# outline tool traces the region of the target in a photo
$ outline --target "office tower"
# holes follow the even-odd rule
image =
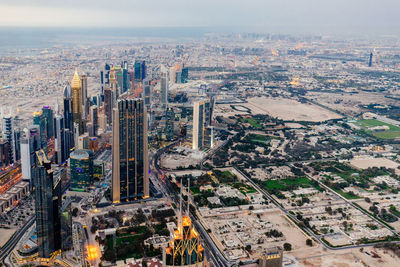
[[[98,124],[98,110],[97,106],[91,106],[90,111],[90,119],[92,126],[92,132],[89,132],[89,135],[92,137],[97,136]]]
[[[55,115],[54,123],[55,141],[54,145],[56,154],[56,161],[58,164],[62,164],[63,162],[67,160],[68,156],[68,152],[67,152],[70,148],[66,146],[65,125],[64,119],[63,115],[59,114]]]
[[[152,90],[149,77],[143,80],[143,94],[144,104],[145,104],[147,109],[149,110],[151,106]]]
[[[39,151],[41,148],[41,143],[40,130],[38,125],[32,125],[28,128],[24,128],[24,134],[21,139],[21,145],[20,143],[21,151],[21,164],[22,176],[23,180],[33,181],[33,171],[35,164],[36,151]]]
[[[168,104],[168,92],[169,86],[168,71],[163,65],[161,68],[161,103],[164,109],[165,108],[166,108]]]
[[[123,86],[122,84],[123,92],[124,92],[128,91],[130,87],[130,83],[129,78],[128,68],[127,64],[125,65],[124,63],[124,66],[122,70],[123,80]]]
[[[105,114],[101,114],[98,116],[99,128],[100,129],[104,132],[107,130],[107,116]]]
[[[64,94],[63,105],[64,109],[63,112],[65,124],[65,128],[71,130],[73,129],[73,121],[74,123],[73,116],[73,108],[72,93],[72,89],[70,85],[67,85],[64,89]]]
[[[369,62],[368,67],[372,67],[373,54],[371,51],[369,58]]]
[[[258,266],[261,267],[282,267],[283,265],[283,251],[281,247],[270,247],[272,248],[268,248],[260,255]]]
[[[165,131],[165,136],[166,140],[170,141],[173,140],[174,134],[174,126],[175,114],[173,108],[167,108],[165,112],[165,120],[166,120],[165,124],[165,128],[164,133]]]
[[[192,148],[195,149],[199,149],[203,147],[204,147],[205,133],[205,129],[208,125],[208,109],[209,105],[207,101],[203,101],[201,102],[196,102],[194,103],[193,112],[193,125],[192,144]]]
[[[73,119],[74,123],[78,124],[79,128],[79,134],[83,133],[82,112],[82,87],[81,80],[76,70],[73,77],[73,78],[71,82],[72,94],[72,99],[73,105],[72,103],[73,111]]]
[[[74,138],[74,147],[76,148],[78,145],[78,140],[80,135],[79,130],[79,124],[74,122],[73,136]]]
[[[93,152],[89,150],[77,149],[70,154],[70,172],[71,190],[80,191],[88,191],[93,182]]]
[[[135,81],[143,81],[146,77],[146,64],[144,60],[139,61],[137,60],[136,60],[134,66],[134,73]]]
[[[61,249],[61,226],[59,213],[61,205],[61,186],[60,179],[53,181],[53,171],[51,168],[51,164],[43,150],[36,151],[36,161],[34,170],[35,200],[36,225],[37,233],[38,253],[40,258],[49,258],[56,252]]]
[[[170,241],[167,246],[163,251],[163,261],[166,266],[182,266],[201,267],[205,266],[205,253],[204,249],[200,243],[200,238],[199,234],[194,227],[189,216],[189,209],[184,213],[182,206],[182,186],[181,188],[181,196],[178,219],[178,229],[174,230],[173,236],[173,240]]]
[[[42,148],[46,148],[47,146],[46,125],[46,120],[44,116],[43,115],[42,111],[38,111],[40,112],[34,112],[33,115],[33,124],[39,126],[41,142],[41,146]]]
[[[113,135],[112,144],[113,154],[112,187],[112,199],[114,203],[122,202],[140,198],[144,198],[149,197],[148,154],[148,140],[146,107],[141,99],[122,99],[117,102],[116,108],[113,109]]]
[[[8,157],[10,164],[14,163],[14,140],[13,121],[11,115],[8,116],[4,116],[3,114],[2,121],[2,131],[3,137],[7,140],[8,144]]]
[[[114,100],[118,98],[119,94],[118,85],[116,74],[114,67],[112,67],[109,74],[109,86],[110,88],[113,92],[114,96]]]
[[[176,74],[175,79],[175,83],[180,84],[182,80],[181,76],[182,74],[182,72],[178,70],[178,71],[175,72],[175,76]]]
[[[110,125],[112,122],[112,111],[114,103],[113,101],[114,95],[113,91],[109,88],[106,87],[104,91],[104,110],[105,114],[107,117],[107,121]]]
[[[0,139],[0,168],[4,168],[8,166],[10,164],[9,151],[9,144],[7,140],[8,139]]]
[[[88,111],[89,105],[88,101],[87,88],[87,77],[86,75],[82,75],[81,78],[81,94],[82,116],[82,120],[86,120],[88,115]]]
[[[189,72],[187,67],[183,67],[181,73],[181,83],[186,83],[188,82],[188,78]]]
[[[16,162],[20,160],[21,158],[20,143],[21,135],[21,131],[18,129],[14,129],[13,134],[13,148],[14,162]]]
[[[54,137],[54,114],[52,109],[48,106],[43,106],[42,111],[42,115],[43,115],[45,119],[46,129],[46,135],[47,141],[53,137]]]
[[[122,94],[124,91],[123,85],[124,85],[123,75],[123,71],[121,67],[117,66],[115,68],[114,66],[115,76],[115,77],[117,84],[119,92],[119,94]]]

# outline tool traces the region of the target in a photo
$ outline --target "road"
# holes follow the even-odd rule
[[[179,199],[176,193],[171,190],[170,180],[166,179],[161,179],[162,171],[159,165],[159,157],[164,153],[177,144],[179,140],[159,150],[155,153],[151,162],[152,173],[155,174],[150,177],[155,180],[152,184],[158,185],[163,193],[166,197],[174,202],[178,207]],[[216,246],[202,225],[197,221],[193,215],[190,215],[192,222],[196,227],[205,243],[211,257],[215,265],[219,267],[231,266],[235,263],[228,261]]]

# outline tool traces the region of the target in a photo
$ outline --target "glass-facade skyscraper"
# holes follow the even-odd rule
[[[113,141],[112,139],[113,156],[112,199],[114,203],[122,202],[141,198],[145,198],[149,196],[148,152],[148,141],[146,108],[142,99],[119,99],[115,108],[113,110]]]
[[[53,253],[61,249],[61,232],[60,213],[59,213],[61,205],[61,184],[60,180],[53,181],[53,171],[51,168],[51,163],[47,158],[43,150],[36,151],[36,162],[34,170],[35,200],[36,225],[37,231],[38,253],[40,258],[50,258]]]
[[[78,191],[88,191],[90,186],[93,182],[93,152],[89,150],[81,150],[79,149],[74,151],[70,155],[70,163],[71,189]]]

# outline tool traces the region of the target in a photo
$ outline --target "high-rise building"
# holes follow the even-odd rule
[[[170,141],[173,140],[174,134],[174,126],[175,114],[173,108],[167,108],[165,112],[165,130],[164,128],[165,136],[166,140]]]
[[[81,78],[81,97],[82,103],[81,101],[82,109],[82,120],[86,120],[88,115],[88,111],[89,107],[87,89],[87,77],[86,75],[82,75]]]
[[[78,191],[88,191],[93,182],[93,152],[89,150],[85,150],[77,149],[70,154],[70,168],[71,184],[70,189]]]
[[[53,181],[53,171],[51,168],[51,163],[47,158],[43,150],[36,151],[36,161],[34,170],[35,200],[36,225],[37,233],[38,253],[40,258],[50,258],[53,254],[61,249],[61,232],[60,213],[59,213],[61,205],[61,184],[60,179]]]
[[[41,147],[43,148],[47,147],[47,143],[46,128],[46,122],[41,110],[38,112],[34,112],[33,115],[33,124],[38,126],[40,131]]]
[[[74,123],[77,123],[79,127],[79,134],[83,134],[82,109],[82,85],[81,80],[76,70],[73,77],[73,78],[71,82],[72,93],[73,111],[73,119]]]
[[[268,248],[260,255],[258,266],[261,267],[282,267],[283,265],[283,251],[281,247],[270,247],[272,248]]]
[[[65,128],[65,124],[63,115],[59,114],[57,114],[54,119],[54,127],[55,139],[54,143],[56,155],[56,161],[58,164],[62,164],[68,157],[68,150],[70,149],[66,144]]]
[[[174,230],[173,235],[173,239],[169,242],[167,246],[163,252],[163,259],[165,266],[180,266],[201,267],[206,266],[204,249],[200,243],[200,236],[192,224],[189,214],[188,210],[183,215],[182,204],[182,190],[181,192],[181,198],[178,218],[178,228]]]
[[[10,164],[9,153],[9,144],[7,139],[1,139],[0,137],[0,168],[4,168],[8,166]]]
[[[136,60],[134,65],[134,69],[135,81],[143,81],[146,77],[146,64],[144,60]]]
[[[150,109],[151,105],[152,94],[152,90],[149,77],[143,80],[143,94],[144,104],[145,104],[147,109]]]
[[[169,82],[168,75],[168,71],[163,65],[161,68],[161,103],[164,108],[166,108],[168,104],[168,92]]]
[[[206,105],[206,101],[201,101],[203,102],[195,102],[193,108],[193,125],[192,144],[192,148],[197,150],[198,149],[202,148],[204,145],[205,132],[205,128],[207,125],[206,120],[207,116]]]
[[[112,122],[112,113],[114,102],[113,103],[114,96],[112,95],[114,95],[113,91],[109,88],[106,87],[104,91],[104,110],[105,114],[107,117],[107,121],[110,125]]]
[[[90,111],[90,120],[92,124],[92,132],[89,132],[89,135],[92,137],[97,136],[98,124],[98,110],[97,106],[91,106]]]
[[[369,58],[369,62],[368,67],[372,67],[373,54],[371,51]]]
[[[53,111],[50,106],[43,106],[42,111],[42,113],[45,119],[46,129],[46,134],[47,140],[52,139],[50,138],[54,137],[54,115]]]
[[[41,148],[41,144],[40,131],[39,126],[35,125],[31,125],[28,129],[24,129],[24,134],[21,139],[21,145],[20,143],[21,151],[21,164],[22,176],[23,180],[33,181],[33,170],[35,166],[36,151],[39,151]]]
[[[113,138],[112,142],[113,156],[112,183],[112,199],[115,203],[127,201],[139,198],[144,198],[149,197],[148,154],[147,111],[142,99],[119,99],[115,108],[113,110]]]
[[[7,116],[4,116],[3,114],[2,121],[2,132],[3,136],[7,141],[9,145],[8,146],[8,157],[10,164],[15,162],[14,151],[14,134],[13,123],[13,119],[11,115]]]
[[[183,67],[181,73],[181,83],[187,83],[188,81],[189,72],[187,67]]]
[[[74,129],[73,122],[74,124],[73,115],[73,108],[72,93],[72,89],[70,85],[67,85],[64,89],[64,94],[63,105],[64,109],[63,111],[64,119],[64,123],[66,131],[66,138],[68,138],[66,143],[68,143],[67,147],[67,151],[74,147],[73,130]],[[69,156],[69,152],[68,154],[67,158]]]

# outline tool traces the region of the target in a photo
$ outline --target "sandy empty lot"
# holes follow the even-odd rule
[[[253,114],[268,114],[274,117],[277,117],[284,120],[305,121],[311,121],[315,122],[341,118],[340,115],[320,107],[316,105],[310,104],[304,104],[292,99],[279,98],[257,97],[247,99],[249,102],[242,105],[250,108]]]
[[[396,168],[400,165],[399,164],[389,159],[385,158],[362,157],[358,157],[351,160],[350,159],[350,164],[358,168],[362,169],[366,169],[369,167],[382,167],[391,168],[395,169],[396,173],[400,175],[400,170]]]

